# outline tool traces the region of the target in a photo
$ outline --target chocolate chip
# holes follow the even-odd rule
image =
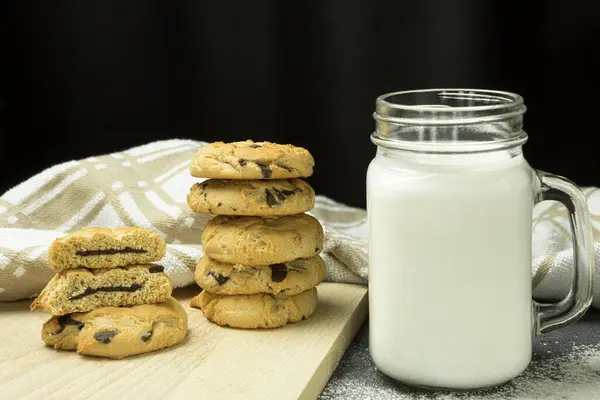
[[[256,144],[252,144],[248,147],[253,148],[259,148],[263,146]]]
[[[280,201],[284,201],[286,198],[286,197],[281,191],[277,189],[273,189],[275,192],[277,196]]]
[[[287,197],[299,191],[299,189],[289,190],[283,190],[273,189],[275,192],[280,201],[284,201]]]
[[[84,326],[82,322],[74,320],[69,314],[61,316],[60,316],[57,321],[59,325],[59,328],[55,331],[50,334],[55,335],[60,333],[64,330],[67,325],[72,325],[77,326],[78,330],[82,330]]]
[[[207,276],[212,276],[216,281],[219,286],[222,285],[230,279],[230,278],[217,273],[212,271],[208,273],[207,272]]]
[[[270,168],[268,164],[255,163],[260,167],[263,178],[270,178],[272,174],[272,170]]]
[[[315,249],[315,252],[319,252],[320,250],[317,246]]]
[[[288,172],[292,172],[293,170],[293,169],[285,165],[280,163],[276,163],[276,165],[282,168],[287,170]]]
[[[66,318],[64,321],[63,325],[72,325],[77,326],[78,330],[81,330],[84,326],[84,324],[83,323],[72,318],[71,316],[67,315],[66,316],[62,316],[61,318],[66,317]]]
[[[237,211],[237,208],[232,207],[230,208],[234,211]]]
[[[152,273],[160,273],[164,272],[164,267],[160,265],[155,265],[150,268],[149,267],[149,272]]]
[[[222,202],[218,202],[217,206],[220,207],[222,206]]]
[[[73,296],[69,297],[69,300],[76,300],[98,292],[134,292],[142,288],[142,285],[138,284],[134,284],[127,286],[110,286],[95,288],[86,288],[84,292]]]
[[[103,332],[99,332],[94,335],[95,340],[102,343],[106,344],[110,343],[113,337],[117,335],[117,332],[111,331],[105,331]]]
[[[151,337],[153,332],[152,329],[141,334],[140,339],[145,342],[147,342]]]
[[[274,195],[267,189],[265,189],[266,200],[267,204],[271,207],[279,204]]]
[[[271,276],[272,274],[271,280],[274,282],[282,282],[287,276],[288,270],[286,265],[281,263],[277,264],[274,264],[269,266],[271,270]]]
[[[143,253],[147,253],[147,250],[130,248],[131,247],[126,247],[122,249],[116,249],[94,250],[85,250],[77,251],[75,255],[82,256],[110,255],[119,254],[134,253],[139,254]]]
[[[243,166],[247,164],[247,161],[243,159],[239,159],[238,161],[241,166]]]

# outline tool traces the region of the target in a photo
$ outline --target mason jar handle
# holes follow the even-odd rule
[[[561,202],[568,210],[572,234],[574,271],[572,285],[568,295],[557,303],[545,304],[535,302],[535,333],[540,334],[564,327],[578,320],[587,310],[591,304],[594,274],[595,268],[593,234],[586,198],[580,189],[573,183],[565,178],[537,170],[540,185],[536,201],[553,200]]]

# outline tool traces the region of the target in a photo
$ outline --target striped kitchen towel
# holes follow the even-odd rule
[[[185,201],[189,188],[198,180],[189,175],[189,164],[196,151],[206,143],[188,140],[166,140],[136,147],[122,152],[59,164],[46,170],[15,187],[0,197],[0,301],[34,297],[54,274],[46,264],[46,249],[54,239],[67,233],[90,226],[120,227],[134,225],[156,230],[168,243],[166,256],[161,262],[176,288],[194,283],[193,270],[202,253],[201,236],[206,223],[212,216],[197,214],[191,211]],[[368,275],[366,210],[349,207],[322,196],[317,196],[314,209],[310,213],[320,220],[325,229],[325,245],[322,255],[327,265],[326,281],[366,284]],[[564,297],[569,290],[573,263],[571,238],[568,219],[565,208],[556,202],[542,202],[534,209],[532,277],[535,297],[544,300],[553,300]],[[600,190],[588,187],[585,191],[591,212],[596,241],[596,265],[600,267]],[[593,306],[600,308],[600,272],[596,272]]]
[[[569,292],[573,275],[573,253],[572,238],[568,212],[562,204],[554,201],[545,201],[536,205],[534,210],[533,233],[533,265],[532,274],[534,295],[538,300],[558,300],[564,298]],[[594,255],[596,268],[593,289],[593,299],[592,306],[600,309],[600,188],[582,188],[585,194],[591,215],[591,220],[594,236]]]
[[[54,274],[46,264],[46,253],[51,242],[64,234],[90,226],[105,226],[110,227],[139,226],[155,230],[167,241],[167,253],[161,263],[177,288],[193,283],[195,264],[202,254],[201,237],[206,223],[212,216],[193,213],[186,204],[186,196],[192,184],[199,180],[189,175],[190,162],[198,149],[206,143],[188,140],[165,140],[144,145],[121,152],[63,163],[47,169],[8,191],[0,197],[0,301],[14,300],[36,296]],[[315,207],[310,213],[323,223],[326,234],[323,256],[327,264],[327,280],[332,281],[365,284],[367,275],[366,214],[364,210],[347,207],[321,196],[317,196]]]

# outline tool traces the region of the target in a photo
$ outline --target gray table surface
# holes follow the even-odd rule
[[[339,399],[403,399],[516,399],[600,399],[600,311],[590,310],[583,318],[574,324],[563,329],[554,331],[535,339],[531,365],[524,374],[512,381],[499,387],[481,391],[452,393],[432,392],[407,387],[378,372],[369,355],[368,346],[368,321],[364,324],[352,343],[320,396],[322,400]],[[584,363],[575,358],[576,353],[586,358]]]

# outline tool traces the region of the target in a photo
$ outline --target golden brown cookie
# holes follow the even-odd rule
[[[211,179],[193,185],[187,197],[189,207],[196,212],[224,215],[263,216],[273,216],[299,214],[312,209],[314,205],[315,193],[311,186],[301,179],[276,180],[232,180]]]
[[[190,305],[201,309],[206,318],[222,326],[251,329],[260,328],[274,328],[283,326],[290,323],[298,322],[311,316],[314,312],[318,304],[317,289],[313,288],[293,296],[282,296],[267,294],[241,295],[226,295],[214,294],[207,291],[203,291],[193,299]]]
[[[321,224],[312,216],[305,214],[298,214],[289,216],[273,217],[249,217],[217,216],[209,221],[203,234],[202,239],[205,253],[210,257],[219,261],[253,266],[257,266],[281,263],[301,258],[313,257],[321,252],[323,245],[323,230]]]
[[[198,151],[191,165],[190,172],[192,176],[203,178],[238,179],[282,179],[304,177],[308,177],[312,175],[314,164],[314,160],[311,154],[304,148],[267,142],[254,142],[248,139],[247,141],[229,143],[217,142],[206,145]]]
[[[179,302],[170,296],[165,303],[139,305],[131,307],[102,307],[86,313],[77,313],[53,317],[42,326],[42,338],[44,342],[58,350],[75,350],[81,354],[111,358],[120,359],[133,355],[150,352],[172,346],[182,341],[187,333],[187,313]]]
[[[162,259],[166,251],[166,242],[154,231],[138,227],[128,227],[115,229],[100,227],[91,227],[67,235],[57,239],[51,244],[48,253],[48,262],[51,268],[58,271],[66,269],[83,267],[88,268],[110,268],[148,263]]]
[[[172,293],[172,285],[170,280],[163,272],[163,266],[148,264],[144,265],[106,269],[94,269],[78,268],[65,270],[58,273],[53,277],[31,306],[31,310],[42,310],[53,315],[63,315],[76,312],[86,312],[104,306],[128,306],[149,303],[158,303],[166,301]]]
[[[294,295],[318,285],[325,278],[325,262],[318,256],[265,266],[249,266],[219,262],[205,255],[199,260],[195,273],[196,283],[205,290],[219,294],[251,294],[266,293],[288,295]]]

